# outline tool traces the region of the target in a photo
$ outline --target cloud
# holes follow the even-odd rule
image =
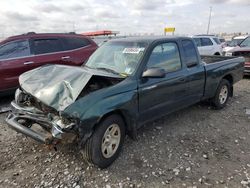
[[[39,17],[37,17],[33,15],[27,15],[16,12],[7,12],[6,11],[5,16],[8,20],[22,22],[31,22],[40,20],[37,18]]]
[[[104,30],[102,29],[117,30],[122,34],[135,33],[153,33],[156,35],[163,33],[163,28],[170,26],[176,27],[176,33],[183,34],[197,34],[206,32],[209,12],[209,6],[213,5],[213,12],[211,22],[211,32],[234,32],[232,31],[250,32],[250,28],[248,19],[250,16],[249,8],[250,0],[149,0],[118,0],[114,1],[106,0],[83,0],[85,1],[73,0],[62,1],[60,0],[27,0],[23,1],[17,0],[0,1],[0,16],[1,14],[0,24],[1,32],[6,36],[24,33],[29,31],[42,32],[67,32],[75,30],[80,33],[87,31]]]
[[[219,4],[227,3],[231,4],[246,5],[250,5],[250,1],[248,0],[209,0],[210,3]]]
[[[61,12],[62,10],[60,7],[51,3],[42,3],[44,4],[39,4],[35,6],[34,5],[34,9],[38,11],[38,12],[47,13],[52,13]]]

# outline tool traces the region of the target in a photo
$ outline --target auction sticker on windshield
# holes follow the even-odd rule
[[[125,48],[123,51],[123,53],[127,53],[138,54],[141,52],[143,52],[145,48]]]

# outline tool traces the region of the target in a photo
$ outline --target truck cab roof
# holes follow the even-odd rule
[[[189,39],[191,39],[190,37],[174,36],[148,36],[144,37],[144,36],[142,37],[131,37],[118,39],[114,39],[111,41],[122,41],[126,42],[124,41],[131,42],[145,42],[150,43],[158,41],[171,40]]]

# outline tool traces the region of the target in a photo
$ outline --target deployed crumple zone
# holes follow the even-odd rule
[[[100,89],[103,87],[111,85],[111,82],[104,81],[105,77],[114,77],[114,74],[102,73],[93,70],[89,71],[81,67],[81,68],[72,67],[60,65],[55,65],[53,66],[46,66],[38,68],[23,74],[19,78],[20,86],[26,92],[32,94],[36,99],[58,111],[63,111],[67,107],[76,101],[79,95],[83,93],[86,93]],[[89,87],[85,90],[82,90],[87,86]],[[120,76],[115,76],[118,78]],[[102,79],[99,77],[103,77]]]

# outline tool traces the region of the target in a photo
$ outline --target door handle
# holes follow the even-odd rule
[[[70,56],[64,56],[60,58],[63,60],[71,59],[70,58]]]
[[[29,62],[24,62],[24,65],[27,65],[35,63],[32,61],[27,61]]]

